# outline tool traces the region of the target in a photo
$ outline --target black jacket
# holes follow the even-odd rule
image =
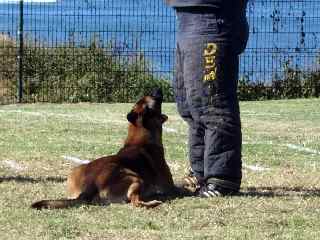
[[[215,7],[219,7],[225,1],[230,1],[228,0],[166,0],[166,1],[169,6],[176,7],[183,7],[198,6]]]
[[[178,8],[183,7],[208,7],[225,10],[228,11],[232,10],[238,12],[236,11],[244,12],[248,0],[165,0],[168,5],[172,7]]]

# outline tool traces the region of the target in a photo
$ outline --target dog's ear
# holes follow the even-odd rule
[[[161,114],[161,123],[163,123],[167,121],[168,120],[168,116],[164,114]]]
[[[162,103],[163,99],[163,94],[161,89],[159,88],[160,89],[155,89],[151,92],[150,96],[151,96],[157,101],[161,103]]]
[[[132,111],[128,113],[127,116],[127,120],[131,123],[135,125],[135,123],[138,117],[138,114],[133,111]]]

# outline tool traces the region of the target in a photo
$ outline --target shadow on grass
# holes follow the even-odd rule
[[[231,197],[259,197],[263,198],[282,197],[298,196],[305,197],[320,197],[320,188],[316,188],[294,187],[275,186],[273,187],[250,187],[244,188],[237,194]],[[194,197],[194,195],[180,189],[180,191],[176,193],[169,195],[163,195],[159,194],[151,196],[145,200],[155,200],[153,199],[159,200],[163,202],[168,202],[179,199],[187,197]]]
[[[261,187],[248,187],[242,188],[240,193],[235,196],[244,197],[287,197],[291,196],[314,197],[320,197],[320,188],[293,187],[279,186],[263,186]],[[57,183],[61,183],[66,181],[66,177],[53,176],[41,177],[19,176],[0,176],[0,184],[4,182],[30,183],[42,183],[46,182]],[[173,200],[181,199],[187,197],[193,197],[194,195],[180,188],[177,188],[177,192],[168,195],[160,194],[156,194],[148,197],[144,200],[159,200],[165,202],[169,202]]]
[[[150,196],[144,198],[145,201],[158,200],[164,202],[170,202],[170,201],[184,198],[189,197],[195,197],[195,195],[184,189],[180,187],[176,187],[174,192],[166,194],[160,194],[162,193],[157,194],[153,194]]]
[[[45,177],[37,177],[37,178],[26,176],[0,176],[0,183],[7,182],[27,183],[41,183],[46,182],[61,183],[67,180],[63,177],[49,177],[51,176]]]
[[[297,196],[309,197],[311,196],[320,197],[320,189],[318,188],[293,187],[278,186],[274,186],[272,187],[251,187],[243,188],[239,195],[241,196],[258,197],[278,197]]]

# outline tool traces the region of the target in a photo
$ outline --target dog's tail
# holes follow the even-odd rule
[[[32,208],[40,210],[43,209],[58,209],[74,207],[79,206],[84,204],[88,204],[90,202],[77,198],[75,199],[67,199],[49,200],[44,200],[38,201],[32,204],[31,207]]]

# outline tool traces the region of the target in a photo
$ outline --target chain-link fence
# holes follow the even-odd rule
[[[167,100],[172,100],[171,82],[174,70],[175,26],[174,11],[166,6],[163,0],[24,0],[0,0],[0,103],[12,103],[20,100],[25,102],[40,101],[62,102],[95,101],[103,102],[110,101],[132,101],[154,86],[163,87]],[[320,0],[249,0],[247,14],[250,25],[250,37],[246,52],[241,57],[239,93],[241,99],[319,96],[320,86],[319,52],[320,22]]]

